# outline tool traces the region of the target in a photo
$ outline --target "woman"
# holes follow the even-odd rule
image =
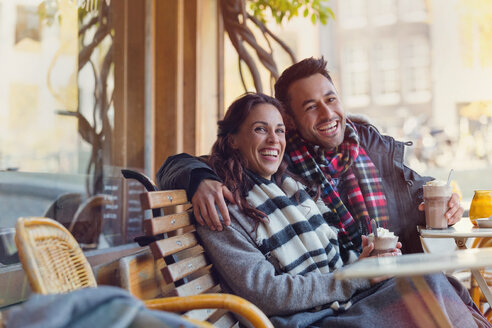
[[[233,193],[236,204],[229,205],[232,222],[223,232],[212,231],[202,225],[196,228],[215,267],[221,275],[225,288],[255,303],[269,316],[276,327],[410,327],[415,325],[395,289],[394,278],[384,281],[360,279],[340,281],[334,279],[332,272],[343,265],[368,256],[373,247],[363,238],[363,250],[361,254],[349,248],[339,248],[338,228],[334,223],[335,214],[328,209],[321,200],[313,200],[305,191],[300,180],[284,170],[286,166],[282,161],[286,143],[282,107],[275,99],[261,94],[245,94],[230,106],[224,119],[218,122],[219,127],[218,138],[213,147],[208,163]],[[459,296],[444,275],[432,275],[427,279],[454,325],[460,327],[489,326],[485,319],[479,315],[466,291],[461,288]]]

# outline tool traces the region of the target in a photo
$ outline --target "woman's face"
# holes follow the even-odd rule
[[[246,119],[241,125],[238,134],[232,135],[231,144],[234,149],[238,149],[243,159],[246,159],[246,167],[252,171],[265,178],[270,179],[273,173],[277,171],[283,157],[286,143],[285,136],[285,126],[281,115],[277,108],[270,104],[265,103],[254,106]]]

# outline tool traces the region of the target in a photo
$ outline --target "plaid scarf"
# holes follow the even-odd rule
[[[371,232],[370,222],[371,218],[375,219],[381,227],[388,227],[388,213],[386,199],[382,185],[382,181],[378,171],[363,148],[359,144],[359,137],[355,126],[347,119],[344,141],[333,151],[327,151],[318,146],[310,146],[295,132],[288,135],[287,152],[293,162],[296,172],[309,181],[313,182],[321,187],[322,200],[338,215],[339,241],[349,248],[361,249],[361,234],[367,234]],[[312,196],[317,190],[310,190]],[[341,200],[344,196],[345,203]]]

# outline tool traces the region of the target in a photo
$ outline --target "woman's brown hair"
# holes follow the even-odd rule
[[[246,197],[253,184],[245,173],[246,164],[244,160],[237,149],[233,149],[230,142],[230,137],[238,132],[242,124],[246,119],[254,107],[260,104],[270,104],[279,110],[283,118],[285,113],[281,104],[276,99],[261,93],[246,93],[233,102],[229,107],[223,119],[218,122],[218,134],[217,139],[212,148],[211,154],[208,160],[208,164],[222,180],[225,186],[232,192],[237,205],[242,212],[256,221],[255,227],[266,219],[266,215],[261,211],[253,207],[247,202]],[[281,176],[282,172],[286,169],[287,165],[283,161],[276,176]]]

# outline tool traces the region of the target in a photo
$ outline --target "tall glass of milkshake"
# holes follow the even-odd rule
[[[448,203],[452,194],[452,187],[443,181],[434,180],[428,182],[423,186],[424,202],[425,206],[426,228],[429,229],[446,229],[448,226],[448,221],[445,215],[448,209]]]

